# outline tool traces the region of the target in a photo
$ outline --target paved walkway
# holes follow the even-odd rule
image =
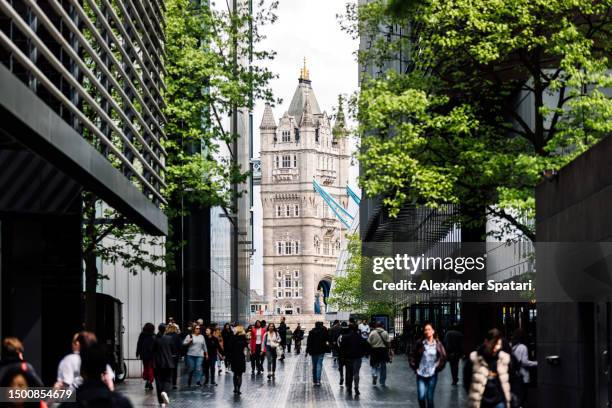
[[[339,386],[339,374],[332,357],[328,354],[325,359],[321,387],[313,387],[312,382],[310,358],[303,355],[289,355],[284,362],[278,362],[275,380],[267,381],[266,372],[262,375],[252,376],[249,369],[243,377],[242,396],[233,396],[232,373],[224,373],[216,379],[219,386],[187,387],[183,377],[179,389],[170,393],[171,407],[192,407],[196,406],[269,408],[274,407],[285,408],[322,406],[331,407],[387,407],[391,406],[418,407],[415,376],[407,363],[405,355],[396,356],[394,362],[388,366],[387,387],[373,386],[371,381],[370,366],[365,358],[360,373],[360,387],[361,395],[357,397],[346,392],[344,387]],[[465,407],[465,393],[461,387],[452,385],[448,366],[439,376],[435,399],[437,407]],[[143,380],[129,379],[117,388],[130,398],[135,407],[158,407],[154,391],[145,391]]]

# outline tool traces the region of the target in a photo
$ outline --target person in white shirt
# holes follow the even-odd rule
[[[195,373],[196,386],[200,386],[203,374],[203,362],[205,357],[207,358],[208,354],[205,339],[201,332],[201,325],[194,325],[193,334],[190,334],[185,337],[183,344],[188,346],[186,357],[186,361],[189,373],[188,382],[188,386],[191,386],[193,374]]]
[[[367,340],[369,336],[370,332],[370,328],[368,324],[367,320],[363,320],[361,324],[359,324],[358,328],[360,332],[362,337]]]
[[[74,334],[71,346],[72,350],[71,354],[65,356],[59,363],[56,382],[53,387],[56,389],[69,389],[76,390],[83,382],[80,371],[81,367],[81,358],[80,356],[81,348],[97,343],[97,339],[94,333],[85,331]],[[105,373],[103,376],[103,381],[111,391],[114,390],[114,373],[111,367],[107,363]]]
[[[281,343],[281,339],[279,334],[276,328],[274,323],[270,323],[263,337],[264,352],[266,356],[267,362],[268,379],[275,377],[276,362],[277,356],[277,351]]]
[[[518,362],[520,369],[519,369],[521,380],[519,389],[515,392],[519,400],[520,406],[525,406],[527,400],[528,386],[530,382],[530,375],[529,368],[537,367],[537,361],[529,360],[529,354],[527,346],[525,344],[525,337],[522,329],[518,327],[513,334],[512,339],[512,354]]]

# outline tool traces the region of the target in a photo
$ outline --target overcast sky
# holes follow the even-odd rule
[[[263,31],[268,37],[259,48],[277,51],[276,58],[268,65],[271,70],[280,76],[271,83],[275,96],[283,99],[282,103],[273,109],[276,120],[287,110],[297,84],[304,57],[306,57],[313,88],[321,109],[331,115],[337,106],[338,94],[352,94],[357,87],[358,69],[354,52],[358,47],[358,42],[353,40],[345,32],[341,31],[336,15],[344,12],[347,0],[280,0],[277,12],[278,18],[277,22]],[[254,197],[254,245],[256,250],[251,267],[251,288],[263,291],[261,207],[259,194]],[[260,144],[259,127],[264,108],[263,104],[258,104],[254,111],[254,156],[258,157]],[[351,186],[355,186],[356,169],[352,170]]]

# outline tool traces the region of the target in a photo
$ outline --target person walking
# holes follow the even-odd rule
[[[223,337],[221,333],[221,328],[218,326],[216,326],[213,331],[213,336],[218,339],[219,345],[219,349],[217,363],[216,362],[219,377],[222,374],[225,357],[225,345]]]
[[[78,340],[79,333],[74,333],[71,345],[72,352],[64,357],[59,363],[58,368],[56,381],[54,385],[54,389],[70,389],[74,391],[82,384],[82,378],[80,372],[81,361],[80,354],[80,344]]]
[[[257,369],[257,374],[262,374],[263,370],[263,338],[267,330],[263,326],[262,328],[262,324],[258,319],[255,324],[251,330],[250,346],[251,356],[251,361],[252,375],[255,374],[255,369]]]
[[[350,329],[346,322],[342,322],[340,326],[340,332],[339,332],[335,342],[337,346],[338,352],[338,368],[340,376],[339,385],[342,386],[344,382],[344,371],[346,371],[348,376],[349,369],[347,365],[346,367],[347,358],[342,358],[340,350],[340,341],[343,336],[347,336],[350,332]],[[351,325],[351,327],[354,327],[357,334],[361,339],[365,341],[365,339],[362,339],[358,332],[356,325]]]
[[[529,368],[537,367],[538,363],[535,361],[529,360],[529,353],[525,341],[524,330],[520,328],[515,330],[512,339],[512,347],[511,351],[516,363],[516,368],[519,372],[517,386],[512,387],[512,391],[516,394],[518,401],[520,407],[527,407],[528,385],[530,382],[530,373]]]
[[[463,334],[459,330],[459,326],[455,325],[446,333],[444,340],[444,344],[447,355],[447,359],[450,366],[452,378],[452,385],[458,385],[458,377],[459,361],[463,356]]]
[[[301,351],[301,343],[304,337],[304,331],[301,327],[299,322],[293,334],[293,338],[295,345],[296,356],[297,355],[299,355]]]
[[[274,323],[270,323],[264,336],[263,341],[264,347],[264,351],[267,361],[267,377],[269,380],[275,376],[277,353],[281,346],[281,337],[276,328]]]
[[[293,332],[289,326],[287,326],[287,330],[285,338],[286,339],[287,349],[287,353],[291,353],[291,349],[292,343]]]
[[[233,330],[229,323],[226,323],[221,331],[221,335],[223,339],[223,343],[225,358],[224,362],[225,364],[225,369],[226,373],[230,371],[231,367],[231,359],[228,358],[229,350],[232,345],[232,338],[234,334],[234,330]],[[244,332],[244,327],[243,330]]]
[[[203,360],[208,357],[208,352],[205,339],[201,332],[201,325],[196,324],[193,329],[193,333],[186,336],[184,340],[183,345],[189,346],[186,353],[186,359],[188,370],[188,386],[191,386],[194,373],[197,387],[201,385]]]
[[[171,370],[172,385],[172,389],[177,389],[177,383],[180,354],[182,347],[182,341],[180,335],[178,331],[178,325],[174,323],[171,323],[166,326],[166,334],[171,337],[173,342],[172,355],[174,366]]]
[[[155,331],[155,326],[151,323],[146,323],[143,327],[137,342],[136,353],[136,357],[142,361],[143,365],[143,370],[142,377],[145,381],[145,389],[151,390],[153,389],[154,373],[152,348],[153,346]]]
[[[501,332],[497,329],[491,329],[487,334],[483,343],[478,349],[470,354],[464,366],[464,386],[468,394],[468,408],[509,408],[512,400],[509,376],[511,368],[511,355],[502,350],[503,342]]]
[[[321,321],[315,322],[315,327],[309,332],[307,340],[306,354],[311,356],[312,364],[313,384],[316,386],[321,386],[321,380],[323,361],[325,353],[329,352],[329,339],[328,332]]]
[[[443,345],[439,340],[432,324],[427,322],[423,328],[423,337],[417,341],[410,356],[410,365],[417,375],[417,387],[418,399],[420,408],[434,408],[434,394],[437,381],[437,374],[444,368],[446,360],[446,352]]]
[[[208,385],[209,383],[214,386],[218,386],[215,381],[215,377],[216,363],[219,357],[220,349],[220,344],[218,338],[214,336],[211,328],[206,328],[205,333],[205,337],[207,352],[207,356],[204,360],[204,374],[205,378],[204,385]]]
[[[337,341],[340,334],[341,328],[340,322],[337,319],[333,322],[332,326],[329,331],[330,338],[330,342],[332,354],[335,364],[338,360],[338,346]]]
[[[42,387],[43,383],[32,365],[24,359],[24,348],[22,343],[17,337],[6,337],[2,343],[2,358],[0,361],[0,383],[5,384],[9,384],[14,381],[16,381],[15,377],[19,375],[23,378],[29,387]],[[9,385],[1,385],[5,387]]]
[[[381,387],[386,387],[386,366],[389,361],[390,363],[389,352],[390,343],[388,334],[384,329],[382,323],[377,322],[374,329],[370,333],[368,337],[368,342],[371,347],[371,353],[370,360],[373,385],[376,385],[379,377]]]
[[[242,376],[246,369],[246,355],[250,352],[249,348],[249,344],[246,338],[246,334],[243,326],[237,325],[235,328],[235,333],[230,339],[230,346],[226,352],[226,359],[229,359],[233,374],[234,394],[240,395],[241,393],[240,389],[242,384]]]
[[[368,320],[363,319],[361,324],[359,324],[358,328],[360,333],[363,338],[367,340],[369,337],[370,331],[370,327],[367,321]]]
[[[370,348],[369,342],[361,336],[356,325],[352,324],[347,327],[346,322],[343,322],[341,332],[338,338],[340,367],[346,367],[346,391],[350,393],[354,384],[355,396],[360,395],[359,386],[359,374],[363,357],[369,354]],[[340,369],[341,377],[340,384],[342,387],[342,369]]]
[[[79,408],[94,407],[117,408],[132,408],[131,401],[119,393],[109,388],[104,379],[108,366],[106,349],[95,341],[85,347],[85,343],[81,341],[80,362],[80,373],[83,379],[83,383],[78,388],[76,392],[76,402],[66,402],[61,404],[59,408]]]
[[[166,333],[166,325],[162,322],[158,327],[158,332],[154,340],[153,347],[155,384],[158,401],[162,407],[167,406],[170,402],[168,394],[170,390],[172,379],[172,369],[176,367],[173,356],[179,352],[176,349],[176,340],[170,335]]]
[[[280,345],[282,352],[281,351],[280,361],[284,361],[285,357],[285,349],[287,344],[286,342],[287,326],[285,322],[285,317],[281,317],[281,320],[278,329],[278,333],[280,337]]]

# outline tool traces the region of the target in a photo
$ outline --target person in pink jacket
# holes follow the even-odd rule
[[[258,319],[251,330],[250,346],[252,375],[256,374],[255,373],[255,369],[257,369],[257,374],[262,374],[263,371],[264,345],[263,341],[266,330]]]

